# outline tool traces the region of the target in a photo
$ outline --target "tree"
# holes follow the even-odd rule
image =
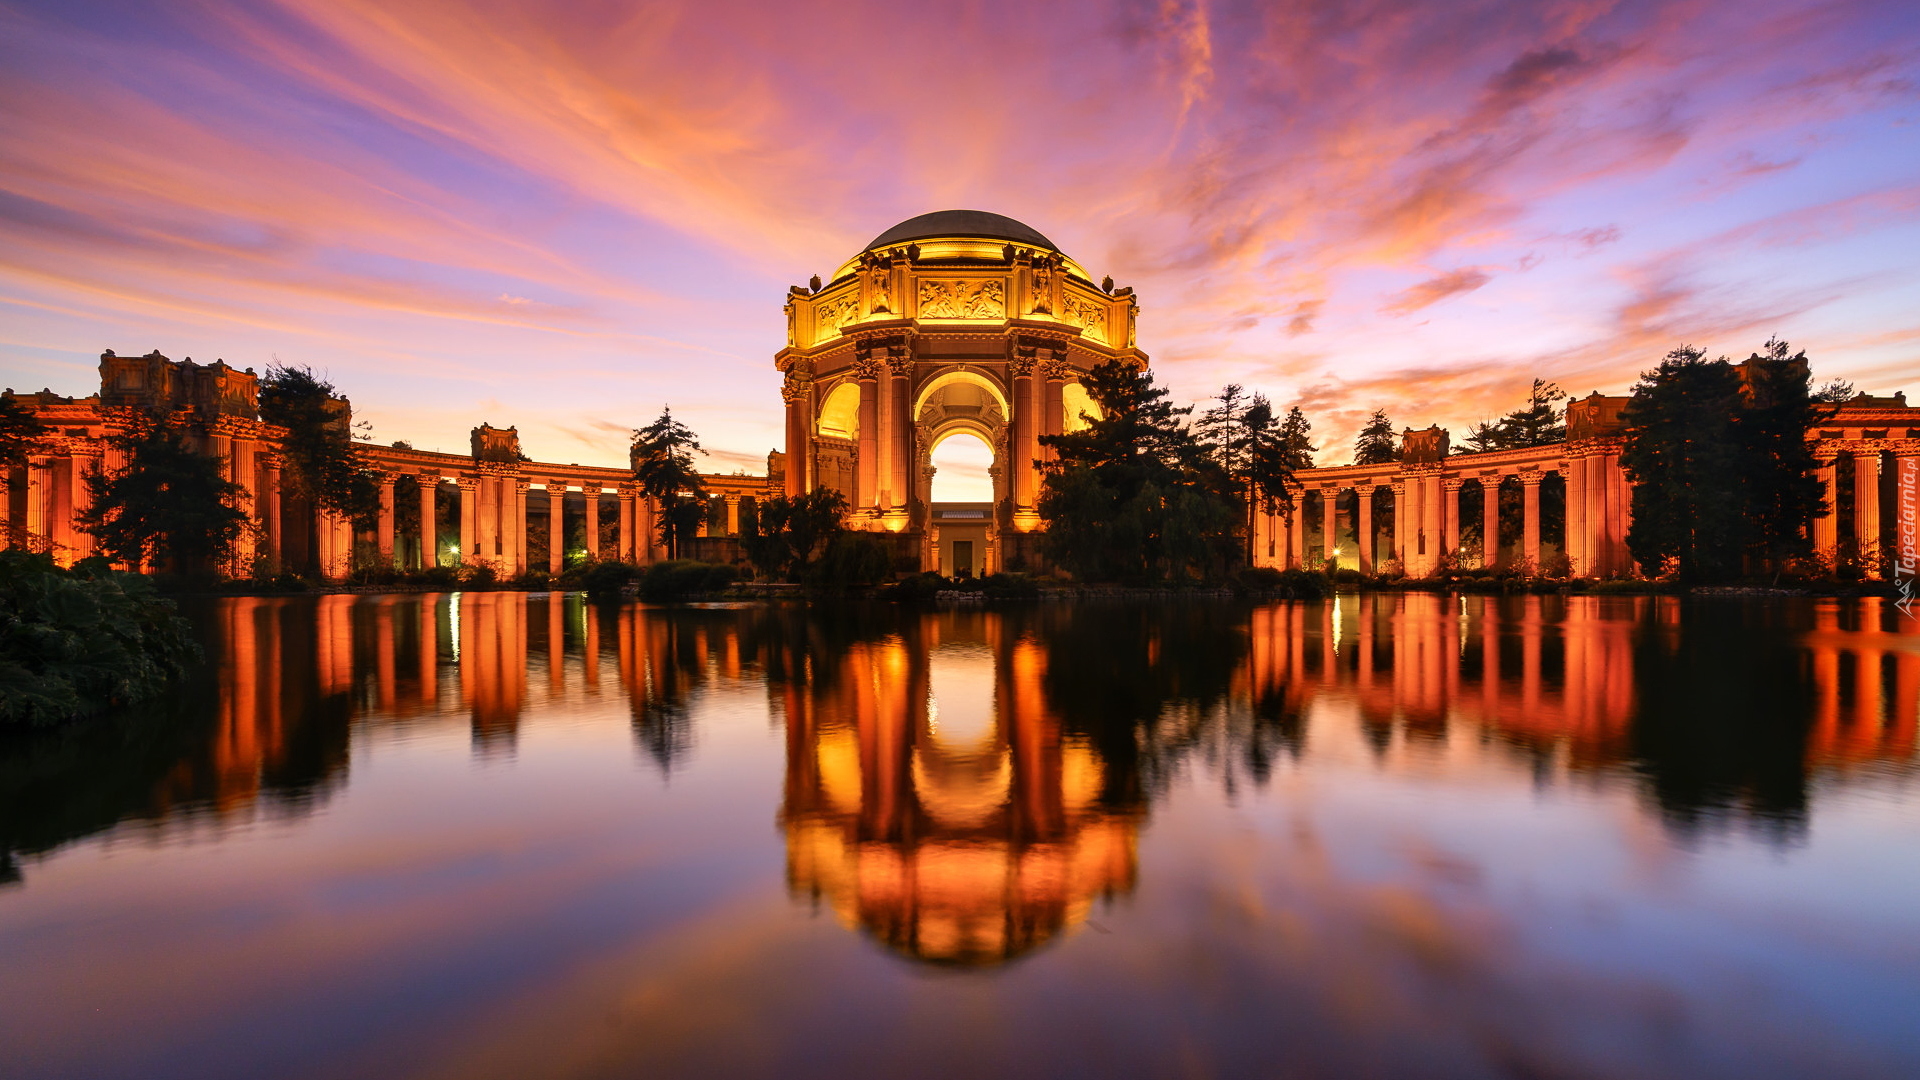
[[[1318,449],[1310,441],[1311,425],[1297,405],[1289,410],[1280,427],[1278,435],[1282,462],[1286,468],[1295,471],[1314,468],[1313,454]]]
[[[1270,403],[1262,394],[1246,394],[1240,384],[1229,384],[1213,399],[1220,403],[1206,411],[1194,426],[1195,433],[1206,440],[1206,449],[1218,469],[1230,483],[1233,497],[1240,502],[1247,562],[1252,562],[1253,522],[1258,508],[1284,498],[1292,476],[1286,453],[1280,452],[1279,431]]]
[[[1360,431],[1356,441],[1353,463],[1357,465],[1372,465],[1398,462],[1400,455],[1394,427],[1384,410],[1375,410],[1368,422]]]
[[[287,429],[281,444],[283,491],[304,500],[315,509],[346,517],[357,531],[373,528],[379,508],[379,487],[374,470],[355,452],[350,403],[310,368],[271,364],[260,381],[259,408],[261,419]],[[316,539],[321,522],[315,513],[310,541]],[[318,550],[317,543],[310,543],[309,550]]]
[[[26,466],[43,438],[49,433],[49,429],[12,394],[0,395],[0,469],[11,475],[12,470]],[[13,537],[14,526],[0,514],[0,540],[10,544],[19,544],[22,538]],[[0,498],[10,494],[11,488],[0,484]]]
[[[706,490],[694,465],[694,455],[705,453],[692,431],[671,416],[670,407],[666,407],[651,425],[634,431],[631,453],[635,477],[644,494],[656,500],[660,508],[660,542],[667,548],[670,559],[678,559],[682,537],[696,529],[705,511]]]
[[[1527,403],[1496,422],[1482,422],[1471,427],[1455,453],[1476,453],[1507,449],[1538,447],[1566,441],[1564,411],[1556,408],[1554,404],[1568,396],[1554,384],[1535,378],[1532,382]]]
[[[1149,373],[1111,360],[1092,370],[1082,381],[1101,414],[1081,431],[1040,438],[1056,455],[1047,464],[1038,510],[1048,525],[1043,548],[1056,563],[1089,580],[1141,580],[1209,573],[1235,551],[1236,514],[1233,482],[1182,420],[1192,409],[1175,409]]]
[[[1810,386],[1810,366],[1804,350],[1790,354],[1788,344],[1775,337],[1743,364],[1744,378],[1741,407],[1735,419],[1746,534],[1746,555],[1777,572],[1788,560],[1812,553],[1808,526],[1813,518],[1831,510],[1825,504],[1823,486],[1813,471],[1818,465],[1806,437],[1808,430],[1831,416],[1834,410],[1815,398]]]
[[[1846,402],[1855,396],[1856,391],[1853,382],[1841,379],[1832,379],[1822,384],[1811,396],[1814,401],[1837,404]]]
[[[817,488],[813,492],[790,499],[785,496],[777,496],[761,501],[751,522],[742,521],[742,540],[749,559],[762,576],[797,581],[844,530],[844,519],[848,508],[844,496],[830,488]]]
[[[1626,541],[1634,558],[1650,575],[1673,568],[1684,582],[1724,580],[1740,575],[1750,561],[1778,569],[1785,560],[1809,551],[1807,528],[1812,518],[1827,510],[1806,439],[1806,430],[1830,414],[1812,393],[1805,353],[1790,354],[1787,344],[1774,339],[1737,368],[1724,358],[1707,361],[1702,351],[1688,346],[1672,351],[1656,370],[1643,374],[1622,417],[1627,431],[1621,462],[1633,484],[1633,519]]]
[[[196,573],[223,568],[232,561],[234,546],[250,523],[237,504],[246,491],[224,477],[224,460],[195,450],[182,431],[144,413],[129,413],[126,430],[110,437],[110,443],[123,453],[126,466],[112,473],[86,476],[91,505],[75,519],[79,527],[95,536],[99,550],[113,560],[138,569],[144,565],[167,566],[179,572]]]
[[[32,454],[50,430],[13,395],[0,395],[0,469],[12,469],[27,465]]]

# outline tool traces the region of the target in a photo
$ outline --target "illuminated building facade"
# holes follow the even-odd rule
[[[830,281],[791,288],[786,306],[788,341],[774,361],[785,377],[786,435],[784,490],[792,496],[826,486],[847,497],[856,527],[896,533],[920,549],[921,565],[978,574],[1031,564],[1026,539],[1039,529],[1041,436],[1073,430],[1092,408],[1078,379],[1100,362],[1119,360],[1144,369],[1148,357],[1135,346],[1136,301],[1130,289],[1100,283],[1041,233],[1013,219],[980,211],[951,210],[921,215],[886,230],[837,270]],[[932,454],[942,441],[963,432],[980,438],[993,452],[991,505],[943,507],[932,505]]]

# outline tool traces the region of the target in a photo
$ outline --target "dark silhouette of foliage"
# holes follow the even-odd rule
[[[818,488],[812,492],[792,499],[782,496],[761,500],[750,529],[743,521],[742,544],[757,571],[765,577],[783,580],[798,580],[843,530],[847,506],[844,496],[832,489]]]
[[[1825,509],[1805,431],[1827,414],[1811,393],[1805,353],[1789,354],[1787,344],[1775,340],[1738,368],[1723,358],[1707,361],[1702,351],[1689,346],[1672,351],[1656,370],[1643,374],[1623,415],[1628,437],[1621,461],[1633,485],[1633,519],[1627,538],[1629,550],[1645,572],[1656,575],[1672,568],[1686,582],[1725,580],[1741,575],[1750,559],[1777,569],[1784,560],[1808,552],[1807,525]]]
[[[1239,384],[1229,384],[1213,399],[1219,403],[1206,411],[1192,429],[1205,443],[1206,451],[1229,483],[1233,497],[1239,502],[1247,562],[1252,562],[1253,519],[1259,506],[1270,506],[1285,497],[1293,476],[1270,402],[1258,393],[1247,395]]]
[[[283,489],[319,508],[348,518],[358,530],[372,529],[379,509],[379,488],[375,473],[355,452],[349,404],[330,383],[317,376],[310,367],[270,364],[260,382],[259,407],[261,419],[288,430],[281,444]]]
[[[1235,484],[1209,453],[1209,448],[1179,419],[1192,411],[1173,407],[1148,373],[1111,360],[1094,369],[1082,381],[1102,414],[1081,431],[1040,438],[1057,456],[1047,463],[1038,510],[1048,527],[1041,543],[1049,558],[1086,580],[1154,580],[1208,575],[1232,558],[1237,545]]]
[[[1366,425],[1361,429],[1356,440],[1353,463],[1357,465],[1371,465],[1398,462],[1400,455],[1395,429],[1384,410],[1375,410]]]
[[[668,406],[652,424],[634,431],[631,453],[635,477],[645,495],[657,500],[659,540],[667,549],[669,559],[678,559],[682,539],[696,531],[706,512],[706,491],[694,464],[694,454],[705,454],[693,432],[673,417]]]
[[[75,518],[77,526],[95,537],[99,552],[136,569],[148,565],[197,574],[223,568],[232,560],[235,544],[250,524],[236,504],[245,494],[241,486],[224,478],[224,459],[199,452],[181,430],[137,411],[127,416],[125,430],[109,438],[127,462],[120,470],[86,476],[90,506]]]
[[[1454,449],[1458,454],[1543,446],[1566,441],[1566,430],[1563,410],[1555,407],[1555,403],[1568,396],[1554,384],[1537,378],[1532,383],[1527,403],[1494,423],[1482,422],[1471,427],[1461,445]]]
[[[1278,434],[1282,466],[1291,471],[1314,468],[1313,454],[1319,449],[1311,443],[1311,424],[1296,405],[1290,409],[1281,423]]]
[[[0,550],[0,727],[51,726],[155,697],[199,655],[186,622],[176,615],[173,602],[154,596],[151,583],[139,575],[113,571],[102,558],[88,559],[71,570],[62,570],[45,554]]]
[[[42,439],[49,433],[49,429],[12,394],[0,395],[0,469],[11,469],[25,466]]]

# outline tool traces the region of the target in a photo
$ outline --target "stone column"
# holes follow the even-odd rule
[[[807,493],[811,487],[811,450],[813,427],[811,373],[791,369],[786,375],[782,391],[787,411],[786,494],[790,499]],[[590,540],[589,552],[595,547]]]
[[[583,491],[585,495],[585,548],[589,559],[598,559],[600,534],[599,529],[600,496],[601,488],[597,485],[583,484]],[[792,462],[790,457],[789,464],[789,477],[792,476]]]
[[[1587,457],[1569,454],[1564,477],[1566,505],[1565,510],[1564,540],[1573,575],[1579,577],[1600,576],[1593,564],[1589,539],[1586,502],[1587,494]]]
[[[437,500],[438,475],[419,474],[415,477],[420,506],[419,540],[420,544],[420,568],[424,570],[438,565]]]
[[[259,461],[259,473],[261,490],[258,505],[267,557],[276,571],[283,568],[283,541],[281,467],[279,457],[265,454]]]
[[[478,495],[481,478],[472,476],[462,476],[456,478],[460,501],[459,560],[467,565],[473,565],[480,557],[478,550]]]
[[[1824,515],[1814,518],[1812,522],[1812,537],[1815,553],[1830,560],[1836,556],[1838,515],[1837,460],[1833,455],[1822,455],[1817,458],[1819,463],[1814,473],[1821,485],[1822,495],[1827,511]]]
[[[1871,576],[1878,576],[1875,560],[1880,548],[1880,451],[1858,451],[1853,455],[1855,493],[1854,497],[1856,542],[1861,558],[1867,563]]]
[[[740,533],[740,506],[741,496],[737,494],[728,494],[723,496],[725,504],[725,536],[738,537]]]
[[[1056,436],[1064,433],[1065,425],[1064,386],[1071,373],[1069,366],[1062,360],[1055,359],[1042,364],[1042,374],[1044,378],[1044,400],[1041,411],[1041,421],[1038,434]],[[1038,454],[1042,460],[1053,460],[1055,455],[1051,449],[1041,448]]]
[[[1320,489],[1320,500],[1322,516],[1323,542],[1323,563],[1333,563],[1337,560],[1338,508],[1338,500],[1341,488],[1336,487]]]
[[[1500,476],[1482,476],[1480,480],[1483,492],[1483,550],[1482,567],[1490,569],[1500,566],[1501,537],[1500,532],[1500,487],[1504,478]]]
[[[1443,548],[1443,539],[1439,474],[1433,473],[1422,477],[1420,481],[1421,527],[1425,550],[1422,560],[1422,577],[1432,576],[1437,572]]]
[[[870,359],[857,363],[856,372],[859,399],[857,443],[856,494],[852,501],[854,510],[877,512],[880,508],[879,490],[882,474],[880,470],[879,389],[880,364]],[[704,517],[701,535],[706,535]]]
[[[1304,567],[1304,540],[1305,534],[1304,521],[1305,505],[1304,490],[1296,496],[1289,496],[1289,511],[1287,515],[1287,565],[1291,567]]]
[[[1523,560],[1530,566],[1533,573],[1539,573],[1540,538],[1539,488],[1545,474],[1535,469],[1520,474],[1524,497]]]
[[[36,454],[29,457],[27,468],[27,481],[25,530],[29,534],[28,547],[33,550],[51,544],[50,510],[52,503],[52,458],[48,455]]]
[[[624,485],[616,489],[620,511],[619,526],[618,557],[624,561],[638,562],[636,532],[635,525],[636,521],[633,488]]]
[[[507,482],[512,493],[510,531],[513,550],[513,571],[516,576],[525,574],[529,568],[527,517],[529,482],[522,477],[512,477]]]
[[[74,562],[90,556],[95,553],[95,540],[92,534],[79,528],[78,521],[91,505],[92,497],[87,484],[87,477],[97,470],[99,458],[94,454],[77,450],[67,458],[67,475],[63,478],[67,504],[61,509],[66,524],[67,541],[72,548],[71,557]]]
[[[230,478],[242,488],[237,507],[251,520],[257,520],[258,514],[257,492],[259,487],[257,469],[258,440],[250,438],[237,438],[232,441],[229,471]],[[236,543],[235,550],[242,572],[251,572],[257,541],[256,535],[249,531],[241,534]],[[79,483],[80,474],[76,472],[76,486],[73,493],[77,504],[84,496],[84,486]]]
[[[1461,510],[1460,492],[1466,482],[1461,477],[1445,477],[1439,482],[1443,492],[1442,505],[1442,518],[1443,550],[1445,554],[1457,557],[1460,547],[1460,532]]]
[[[710,517],[711,505],[709,499],[703,498],[699,500],[700,512],[696,529],[696,536],[703,537],[710,535]]]
[[[550,575],[559,575],[564,568],[565,515],[564,510],[566,486],[550,479],[545,486],[548,506],[548,571]]]
[[[395,547],[395,477],[391,474],[382,473],[378,482],[378,506],[376,522],[376,547],[383,565],[394,565]]]
[[[1372,512],[1372,503],[1375,487],[1369,483],[1357,489],[1356,564],[1361,573],[1374,573],[1374,530]]]
[[[1395,558],[1400,560],[1400,573],[1411,573],[1411,568],[1407,563],[1407,536],[1419,528],[1420,523],[1413,516],[1413,500],[1408,496],[1414,486],[1403,477],[1394,481],[1394,543],[1391,548]]]
[[[1607,495],[1608,514],[1607,521],[1608,572],[1630,573],[1634,566],[1631,554],[1626,545],[1626,537],[1631,525],[1632,513],[1631,490],[1617,450],[1603,457],[1601,479],[1597,482],[1590,473],[1590,487],[1596,482],[1604,484]]]
[[[1037,526],[1033,462],[1037,455],[1036,428],[1037,410],[1033,393],[1033,371],[1036,361],[1029,356],[1011,360],[1009,367],[1012,377],[1012,417],[1011,460],[1008,464],[1014,502],[1014,528],[1025,531]]]
[[[889,441],[888,509],[898,521],[897,527],[903,528],[911,496],[912,435],[914,422],[911,407],[911,358],[902,356],[889,358],[887,383],[890,406]]]

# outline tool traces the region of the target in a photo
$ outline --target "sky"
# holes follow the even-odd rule
[[[0,385],[93,393],[100,351],[313,366],[340,387],[379,440],[463,452],[473,424],[515,425],[535,460],[620,465],[630,431],[669,406],[703,437],[712,471],[759,471],[784,438],[777,372],[786,286],[826,275],[895,221],[940,208],[988,209],[1030,223],[1090,270],[1139,290],[1139,343],[1177,400],[1198,401],[1234,381],[1309,415],[1328,465],[1350,461],[1354,432],[1375,408],[1401,426],[1465,428],[1518,406],[1536,376],[1575,393],[1621,393],[1675,346],[1743,357],[1775,334],[1810,352],[1816,377],[1920,394],[1920,6],[1913,3],[1701,2],[1073,2],[827,3],[304,0],[0,3]],[[984,480],[979,459],[953,469]]]

